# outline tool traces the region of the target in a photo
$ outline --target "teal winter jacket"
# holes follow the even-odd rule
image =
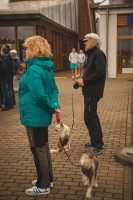
[[[26,126],[33,127],[46,127],[50,125],[52,121],[52,116],[55,110],[55,108],[60,108],[60,106],[58,102],[58,91],[54,78],[53,66],[54,66],[53,62],[47,57],[41,57],[37,58],[31,58],[26,61],[27,67],[25,72],[19,83],[19,101],[20,119],[22,124]]]

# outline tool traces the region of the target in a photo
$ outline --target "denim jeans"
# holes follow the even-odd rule
[[[86,125],[89,132],[90,137],[91,145],[96,148],[102,148],[102,147],[104,144],[102,138],[103,136],[101,127],[99,119],[97,112],[97,104],[100,98],[99,98],[95,96],[84,96],[84,120]]]
[[[3,96],[1,84],[1,80],[0,83],[0,109],[2,107],[3,103]]]
[[[13,97],[12,86],[12,82],[7,82],[1,81],[2,92],[3,94],[3,99],[5,107],[6,108],[11,108],[13,105]]]

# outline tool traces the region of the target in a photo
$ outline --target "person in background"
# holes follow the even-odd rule
[[[17,51],[14,49],[13,48],[10,52],[11,55],[13,59],[14,63],[14,75],[17,75],[18,73],[18,72],[20,65],[21,62],[19,56],[18,58]]]
[[[86,58],[84,53],[82,49],[80,49],[80,51],[78,55],[78,65],[79,63],[78,70],[78,75],[82,77],[83,75],[83,70],[85,59]]]
[[[11,55],[13,60],[14,66],[14,74],[13,89],[13,104],[16,105],[15,92],[18,92],[18,84],[17,87],[14,87],[15,83],[16,83],[15,79],[17,78],[18,80],[18,74],[20,73],[18,73],[20,69],[20,63],[21,63],[20,59],[17,54],[17,51],[14,49],[13,48],[10,52]]]
[[[23,60],[20,64],[20,67],[22,71],[25,70],[26,70],[26,64]]]
[[[50,57],[51,53],[51,49],[49,44],[46,39],[45,39],[40,36],[34,36],[27,38],[24,43],[24,47],[26,51],[26,67],[25,72],[19,82],[19,102],[20,118],[22,125],[26,126],[26,130],[29,141],[31,151],[33,155],[35,165],[37,173],[37,179],[32,181],[33,187],[26,190],[26,195],[42,195],[50,193],[50,187],[53,187],[53,177],[51,156],[49,148],[48,139],[48,127],[52,122],[52,117],[54,113],[60,112],[60,106],[58,100],[58,94],[59,92],[54,78],[54,74],[53,69],[54,65],[53,61],[51,61]]]
[[[14,79],[13,77],[12,88],[13,102],[13,106],[17,105],[16,104],[15,94],[14,87]],[[11,56],[10,52],[10,48],[11,50],[10,45],[6,44],[4,47],[5,47],[8,51]],[[13,58],[12,56],[13,62],[13,76],[15,73],[15,63]]]
[[[76,76],[77,79],[78,75],[77,73],[78,73],[77,69],[78,71],[78,53],[77,53],[75,48],[72,48],[72,52],[69,54],[70,68],[72,71],[72,78],[73,80]]]
[[[6,44],[2,47],[5,47],[8,51],[9,53],[10,51],[10,45]]]
[[[90,33],[85,36],[84,40],[86,54],[87,58],[85,63],[83,76],[81,79],[77,80],[79,86],[82,87],[82,91],[84,96],[84,120],[90,135],[90,143],[86,143],[84,147],[87,147],[89,151],[93,151],[93,153],[97,155],[101,153],[102,153],[104,147],[103,136],[103,135],[99,118],[97,112],[97,105],[99,101],[103,96],[104,89],[106,76],[106,57],[102,50],[100,49],[100,45],[101,43],[100,38],[97,34],[93,33]]]
[[[3,96],[1,84],[2,76],[2,63],[1,54],[0,56],[0,109],[1,109],[4,102],[3,101]]]
[[[1,50],[2,61],[1,66],[1,83],[3,98],[4,106],[2,107],[2,111],[6,111],[13,108],[13,94],[12,90],[13,86],[13,61],[10,54],[9,55],[9,50],[5,47],[4,46]]]

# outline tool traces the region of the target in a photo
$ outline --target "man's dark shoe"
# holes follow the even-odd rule
[[[90,143],[86,143],[85,146],[85,148],[95,148],[97,147],[93,147]],[[100,148],[103,149],[105,148],[104,145]]]
[[[7,111],[11,108],[5,108],[5,107],[0,110],[2,111]]]
[[[94,155],[98,155],[102,153],[103,151],[103,149],[97,149],[97,148],[93,151],[94,153]]]
[[[14,109],[14,106],[10,106],[12,107],[9,107],[9,109]]]
[[[88,148],[88,150],[89,151],[95,155],[98,155],[102,153],[103,152],[103,148],[99,148],[92,147]]]
[[[89,148],[93,146],[89,143],[86,143],[85,146],[85,148]]]
[[[2,107],[1,111],[7,111],[14,108],[13,106],[7,107],[3,106],[5,107]]]

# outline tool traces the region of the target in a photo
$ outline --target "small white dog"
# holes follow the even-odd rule
[[[57,144],[57,148],[56,150],[52,150],[52,148],[50,151],[51,153],[56,152],[62,151],[64,147],[67,152],[70,148],[70,133],[71,131],[69,127],[65,124],[64,125],[61,121],[61,123],[56,125],[55,128],[55,129],[57,132],[61,132],[60,133]]]
[[[98,187],[97,180],[97,174],[98,166],[98,162],[97,158],[92,155],[94,154],[89,154],[89,155],[85,153],[84,152],[80,160],[81,171],[83,184],[86,186],[88,186],[87,193],[86,191],[86,196],[87,198],[91,198],[91,193],[93,186],[96,187]]]

